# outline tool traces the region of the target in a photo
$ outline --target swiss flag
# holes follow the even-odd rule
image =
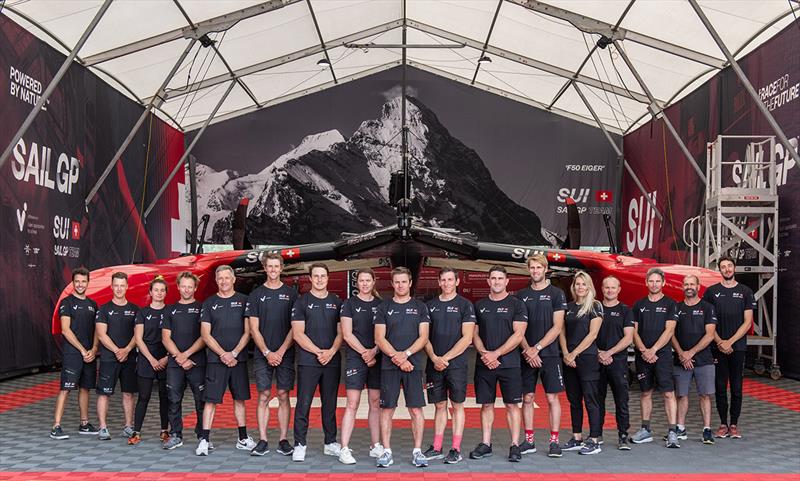
[[[603,202],[605,203],[612,202],[613,196],[612,191],[606,190],[597,190],[595,193],[595,200],[598,202]]]
[[[291,259],[298,258],[300,254],[300,249],[296,248],[292,248],[288,249],[283,249],[280,251],[280,255],[285,259]]]
[[[80,223],[76,221],[72,221],[71,224],[71,239],[74,240],[79,240],[80,238]]]

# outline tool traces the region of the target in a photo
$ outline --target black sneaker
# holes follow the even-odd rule
[[[619,437],[618,444],[618,450],[628,451],[632,450],[631,449],[628,439],[628,435],[627,434],[623,434]]]
[[[562,457],[562,450],[557,441],[553,441],[549,443],[549,448],[548,457],[554,458],[558,458]]]
[[[453,447],[448,453],[443,462],[446,464],[456,464],[463,460],[462,456],[460,452]]]
[[[279,443],[277,450],[278,453],[285,456],[288,456],[292,454],[294,450],[293,446],[285,439],[281,439]]]
[[[564,443],[560,448],[564,451],[579,451],[583,445],[583,440],[577,440],[573,437],[574,438],[570,438],[568,442]]]
[[[488,445],[484,443],[479,443],[473,451],[471,451],[469,455],[470,459],[480,459],[492,456],[492,449],[491,445]]]
[[[531,454],[536,453],[536,450],[535,443],[526,441],[523,441],[519,446],[522,455],[523,454]]]
[[[250,453],[253,456],[263,456],[269,452],[268,442],[264,440],[259,440],[255,447],[254,447]]]
[[[508,457],[508,461],[511,462],[520,462],[522,458],[522,457],[519,445],[512,445],[510,448]]]
[[[49,437],[53,439],[60,440],[68,439],[70,436],[64,432],[60,425],[56,425],[58,426],[53,427],[50,433]]]
[[[703,444],[707,444],[711,445],[715,444],[715,441],[714,436],[710,428],[705,428],[703,431],[702,436],[702,440]]]
[[[440,450],[436,450],[433,445],[430,445],[427,450],[423,453],[425,457],[429,460],[437,459],[441,459],[445,456],[444,455],[441,449]]]
[[[601,452],[600,444],[596,442],[589,438],[583,443],[579,453],[581,455],[593,455]]]
[[[85,423],[87,424],[81,424],[79,427],[78,432],[79,434],[90,435],[94,435],[98,434],[99,430],[96,428],[90,423]]]

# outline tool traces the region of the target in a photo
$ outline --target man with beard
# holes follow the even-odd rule
[[[522,454],[535,453],[536,449],[534,441],[534,396],[537,380],[541,379],[549,408],[549,423],[550,431],[548,457],[562,457],[562,450],[559,444],[559,431],[561,415],[561,407],[558,393],[565,391],[558,339],[564,325],[564,318],[567,305],[565,294],[561,289],[551,284],[546,275],[548,268],[547,256],[537,253],[527,259],[527,266],[531,276],[531,285],[517,292],[516,297],[525,304],[527,311],[527,328],[521,344],[523,358],[522,367],[522,387],[524,395],[522,413],[525,432],[525,439],[520,447]]]
[[[711,397],[715,389],[713,358],[709,346],[714,338],[717,320],[715,316],[713,306],[698,297],[699,277],[690,274],[684,277],[683,284],[685,299],[676,306],[677,325],[671,342],[675,352],[673,373],[678,404],[677,419],[677,430],[679,439],[687,439],[685,423],[689,405],[688,396],[691,380],[694,379],[699,400],[704,426],[702,434],[703,444],[714,444],[714,437],[711,430]]]
[[[710,287],[705,291],[703,299],[713,305],[717,316],[718,324],[711,350],[714,358],[715,372],[715,390],[716,404],[720,420],[720,425],[716,434],[718,438],[730,437],[736,439],[741,437],[738,421],[741,413],[744,366],[747,347],[746,337],[752,325],[756,304],[752,290],[746,286],[739,283],[735,280],[736,263],[732,257],[722,256],[718,263],[719,270],[723,277],[723,281]],[[728,402],[728,383],[730,387],[730,406]]]
[[[70,390],[79,389],[79,402],[80,424],[78,430],[79,434],[97,434],[97,429],[89,423],[88,415],[89,405],[89,390],[96,387],[96,356],[98,348],[98,340],[95,330],[95,318],[97,310],[97,304],[86,296],[90,275],[86,268],[80,267],[73,270],[72,275],[73,292],[61,301],[58,309],[62,335],[64,340],[60,390],[56,402],[53,427],[49,436],[53,439],[66,439],[70,436],[64,432],[61,426],[61,420]]]

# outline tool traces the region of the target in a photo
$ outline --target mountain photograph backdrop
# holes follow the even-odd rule
[[[198,218],[209,213],[210,243],[231,244],[232,215],[241,198],[249,198],[248,234],[253,244],[298,244],[338,239],[342,232],[359,233],[396,223],[395,210],[389,203],[390,174],[401,169],[401,99],[397,82],[399,71],[393,70],[210,126],[196,146]],[[405,110],[410,158],[411,213],[428,225],[470,232],[487,241],[532,245],[549,245],[547,230],[564,234],[567,216],[560,211],[559,191],[564,188],[613,191],[617,159],[601,132],[593,127],[411,69],[414,74]],[[584,244],[605,245],[604,236],[594,236],[591,215],[584,215]],[[564,165],[601,165],[603,172],[576,172]],[[456,97],[440,95],[441,91],[457,84]]]

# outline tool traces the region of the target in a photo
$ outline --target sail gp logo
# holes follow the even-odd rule
[[[642,251],[653,248],[654,233],[656,229],[656,213],[652,206],[646,197],[642,196],[632,198],[628,207],[628,220],[627,229],[625,236],[626,247],[628,252]],[[655,205],[657,197],[657,191],[648,194],[649,198]],[[660,222],[657,228],[660,229]]]
[[[24,228],[25,222],[27,215],[27,203],[25,202],[23,206],[22,210],[16,208],[16,214],[19,231],[22,232]]]

